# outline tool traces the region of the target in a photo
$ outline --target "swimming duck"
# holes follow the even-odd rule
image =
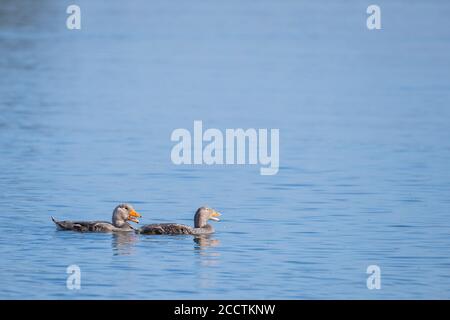
[[[139,223],[139,219],[136,219],[141,217],[141,215],[135,211],[132,205],[125,203],[117,206],[114,210],[112,216],[112,222],[98,221],[58,221],[53,217],[51,217],[53,221],[60,229],[67,230],[77,231],[82,232],[124,232],[135,231],[136,229],[131,226],[128,221]]]
[[[189,226],[180,224],[173,223],[169,223],[151,224],[145,225],[137,230],[137,233],[145,234],[162,235],[189,234],[191,235],[206,234],[210,234],[214,232],[214,228],[208,224],[208,220],[219,221],[221,220],[217,217],[221,216],[221,214],[213,209],[206,207],[200,207],[196,212],[194,218],[194,227]]]

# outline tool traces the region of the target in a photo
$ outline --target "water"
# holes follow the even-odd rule
[[[0,299],[91,299],[308,298],[365,298],[369,299],[450,298],[450,170],[450,36],[450,4],[442,1],[377,1],[382,9],[382,31],[368,31],[365,25],[367,4],[360,1],[310,1],[134,1],[130,3],[77,0],[82,9],[82,31],[66,30],[66,1],[2,1],[0,5]],[[202,120],[205,128],[280,128],[280,172],[274,176],[260,176],[258,166],[175,166],[170,162],[171,132],[178,127],[192,129],[194,120]],[[56,230],[49,215],[62,219],[109,219],[114,206],[127,200],[144,216],[142,223],[173,221],[190,224],[196,208],[206,203],[224,213],[222,222],[214,223],[217,233],[197,243],[191,236],[150,236],[72,233]],[[73,263],[81,267],[81,291],[66,289],[66,268]],[[382,290],[368,290],[366,269],[370,265],[380,265]]]

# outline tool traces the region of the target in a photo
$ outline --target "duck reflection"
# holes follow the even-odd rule
[[[134,253],[134,245],[138,242],[138,238],[139,236],[133,232],[117,232],[112,234],[112,247],[114,255],[129,255],[133,253]]]
[[[202,235],[194,237],[194,241],[196,244],[194,248],[196,252],[200,258],[200,262],[202,266],[212,266],[217,265],[218,261],[218,257],[220,257],[220,252],[214,248],[220,245],[220,241],[212,237],[212,235]]]
[[[219,245],[220,243],[221,242],[217,239],[212,238],[212,236],[210,235],[200,235],[194,237],[194,241],[197,245],[195,247],[196,250],[200,250],[204,249],[208,247],[214,247]]]
[[[220,256],[219,252],[215,250],[206,250],[220,245],[220,241],[212,237],[212,235],[198,235],[193,238],[194,243],[195,241],[194,249],[200,256],[204,258],[202,262],[203,265],[210,265],[214,264],[213,260],[219,256]],[[134,248],[136,244],[139,240],[140,235],[132,232],[117,232],[112,234],[112,247],[114,255],[130,255],[134,253]]]
[[[214,238],[213,235],[200,235],[194,237],[193,241],[195,242],[194,251],[196,253],[198,266],[196,269],[198,272],[197,276],[198,278],[198,284],[200,288],[213,288],[217,286],[217,280],[216,269],[220,264],[220,251],[216,249],[220,244],[219,240]]]

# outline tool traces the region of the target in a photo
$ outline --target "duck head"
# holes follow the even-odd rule
[[[201,228],[206,226],[208,222],[208,220],[219,221],[220,221],[219,216],[221,216],[221,214],[215,210],[211,208],[207,207],[200,207],[196,212],[194,218],[194,227],[197,228]]]
[[[118,205],[115,209],[114,209],[112,217],[112,221],[113,225],[120,228],[127,224],[128,221],[133,221],[131,222],[139,223],[139,220],[137,218],[143,217],[138,213],[136,212],[132,205],[126,203]]]

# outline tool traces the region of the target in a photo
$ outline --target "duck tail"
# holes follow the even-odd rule
[[[61,222],[56,220],[52,215],[51,218],[52,220],[58,227],[63,228],[64,228],[64,227]]]

